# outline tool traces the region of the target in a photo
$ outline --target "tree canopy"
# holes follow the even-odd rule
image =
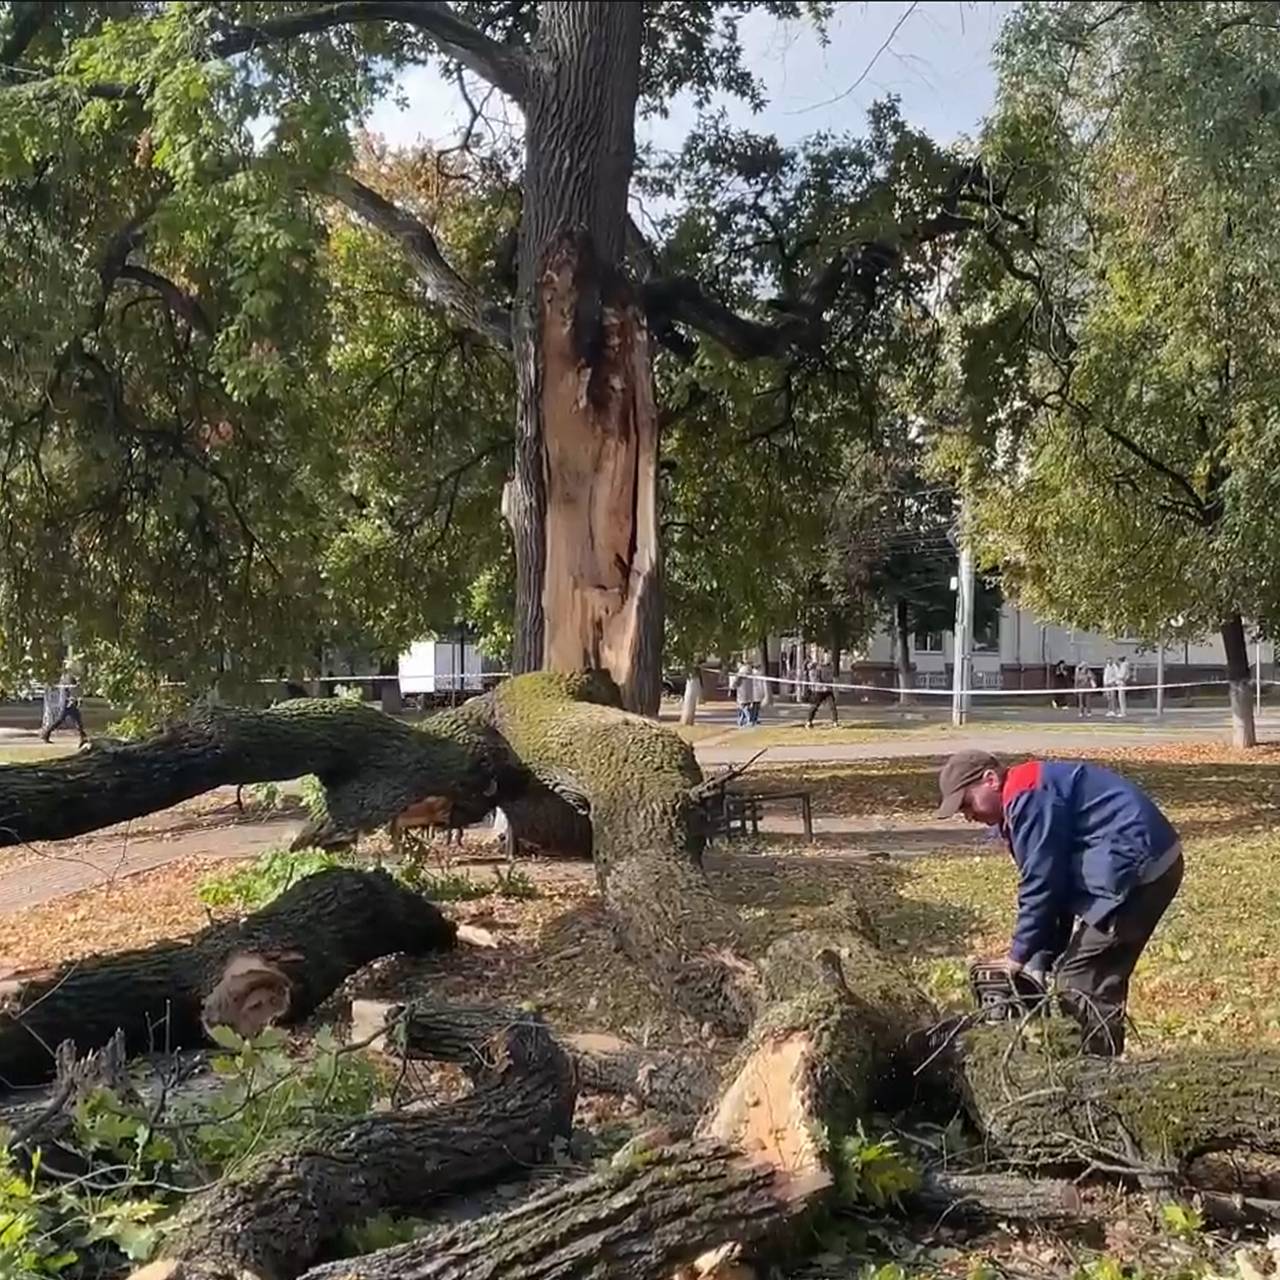
[[[514,242],[522,207],[517,137],[486,128],[486,92],[521,99],[517,52],[537,39],[538,6],[137,3],[0,7],[5,82],[0,90],[0,256],[15,287],[0,304],[0,419],[6,430],[0,667],[9,676],[50,667],[69,626],[103,669],[140,667],[202,684],[304,662],[326,638],[387,651],[464,613],[500,643],[513,590],[508,535],[497,514],[512,464],[510,333]],[[709,117],[678,156],[640,156],[634,186],[666,211],[633,233],[632,266],[662,357],[656,367],[663,436],[663,518],[675,652],[690,656],[781,624],[804,598],[847,450],[872,430],[880,371],[922,340],[943,237],[963,225],[954,210],[965,171],[885,106],[873,114],[865,139],[822,137],[792,149]],[[705,105],[716,90],[762,101],[736,37],[745,2],[645,6],[639,111],[658,112],[681,89]],[[408,65],[435,60],[476,106],[463,149],[401,156],[360,138],[360,121]],[[828,5],[769,3],[775,16],[823,21]]]
[[[974,525],[983,552],[1032,609],[1071,625],[1157,639],[1216,630],[1238,615],[1269,624],[1276,610],[1274,487],[1280,329],[1274,284],[1278,265],[1273,212],[1280,190],[1280,30],[1272,4],[1169,5],[1075,3],[1025,7],[1007,27],[1000,49],[999,102],[983,138],[983,162],[1019,220],[1004,243],[973,248],[956,280],[949,413],[957,428],[942,454],[974,495]]]

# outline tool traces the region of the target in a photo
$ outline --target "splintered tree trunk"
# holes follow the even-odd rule
[[[130,1056],[204,1044],[206,1026],[225,1024],[250,1036],[269,1023],[303,1020],[349,975],[378,957],[399,952],[421,954],[453,947],[457,928],[421,896],[402,888],[383,871],[330,870],[304,879],[262,910],[239,923],[212,926],[187,943],[165,942],[148,949],[74,961],[56,971],[17,976],[7,983],[0,1009],[0,1084],[10,1087],[44,1082],[55,1074],[53,1047],[69,1039],[81,1053],[106,1046],[120,1028]]]
[[[1221,633],[1224,644],[1232,721],[1233,746],[1244,748],[1257,746],[1257,739],[1252,690],[1250,686],[1250,667],[1247,640],[1241,616],[1237,613],[1224,622]]]
[[[506,505],[518,559],[515,669],[571,672],[592,666],[610,672],[622,691],[624,707],[652,715],[659,708],[662,619],[657,511],[658,430],[648,332],[635,296],[619,269],[624,250],[641,48],[642,6],[599,0],[563,0],[542,5],[537,54],[540,68],[526,105],[527,153],[519,254],[519,295],[514,333],[518,380],[517,462]]]

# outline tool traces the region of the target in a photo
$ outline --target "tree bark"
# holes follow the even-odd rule
[[[716,1143],[686,1143],[638,1153],[632,1162],[569,1184],[507,1212],[435,1232],[406,1245],[312,1269],[303,1280],[529,1280],[672,1280],[681,1265],[715,1249],[748,1243],[776,1231],[808,1204],[807,1184]]]
[[[682,704],[680,723],[686,726],[693,725],[696,721],[697,709],[702,697],[700,670],[699,666],[693,666],[688,673]]]
[[[314,772],[326,786],[326,825],[338,829],[369,830],[385,824],[414,802],[435,794],[447,799],[466,821],[479,821],[491,808],[500,785],[511,791],[521,786],[505,749],[475,712],[440,715],[414,727],[387,716],[372,706],[331,699],[294,700],[265,710],[213,709],[174,726],[159,736],[140,742],[100,747],[57,760],[0,768],[0,847],[35,840],[62,839],[147,814],[224,785],[288,779]]]
[[[910,1206],[915,1212],[943,1218],[949,1223],[960,1221],[1026,1221],[1042,1224],[1057,1222],[1079,1222],[1102,1214],[1089,1212],[1074,1182],[1053,1178],[1032,1178],[1018,1173],[955,1173],[931,1171],[924,1175],[920,1185],[910,1196]]]
[[[899,705],[909,705],[912,700],[912,667],[910,655],[910,631],[908,602],[904,599],[900,599],[895,602],[895,657],[898,677]]]
[[[1207,1152],[1239,1149],[1280,1154],[1280,1054],[1262,1050],[1235,1053],[1184,1051],[1141,1061],[1079,1056],[1077,1028],[1063,1019],[1034,1020],[1036,1042],[1013,1026],[981,1029],[964,1037],[960,1071],[968,1108],[994,1152],[1018,1166],[1098,1167],[1181,1180],[1192,1160]]]
[[[518,561],[515,670],[575,671],[588,664],[608,670],[619,684],[626,708],[653,715],[659,704],[662,619],[657,514],[658,429],[648,333],[640,305],[619,271],[625,248],[643,17],[641,7],[598,0],[561,0],[544,4],[525,107],[527,141],[514,340],[518,379],[516,466],[506,502]]]
[[[453,947],[457,929],[426,900],[402,888],[383,871],[330,870],[302,880],[262,910],[239,923],[212,926],[187,943],[165,942],[148,949],[74,961],[53,972],[16,976],[0,1009],[0,1081],[9,1088],[51,1080],[55,1070],[53,1047],[70,1040],[80,1054],[106,1046],[120,1029],[130,1056],[207,1043],[205,1026],[225,1023],[248,1035],[270,1022],[303,1020],[348,976],[375,958],[398,952],[421,954]]]
[[[1224,622],[1221,631],[1224,646],[1232,721],[1233,745],[1239,748],[1250,748],[1257,746],[1257,739],[1252,690],[1250,686],[1250,666],[1247,639],[1241,614],[1235,613]]]
[[[536,1015],[497,1009],[440,1009],[415,1005],[405,1012],[398,1034],[420,1054],[462,1065],[476,1082],[473,1095],[423,1112],[384,1113],[325,1125],[254,1161],[193,1201],[176,1222],[165,1258],[135,1273],[136,1280],[160,1280],[291,1280],[339,1238],[343,1230],[378,1214],[418,1212],[445,1193],[484,1184],[545,1159],[554,1141],[570,1133],[576,1090],[571,1062]]]

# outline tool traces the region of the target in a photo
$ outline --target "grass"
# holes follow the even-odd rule
[[[1177,825],[1183,838],[1188,870],[1182,889],[1145,953],[1135,977],[1130,1010],[1139,1031],[1137,1052],[1172,1042],[1227,1045],[1280,1044],[1280,750],[1271,747],[1245,753],[1210,744],[1166,745],[1093,752],[1089,757],[1119,770],[1148,789]],[[1003,953],[1012,923],[1016,894],[1016,871],[1000,845],[1000,853],[973,856],[937,855],[859,867],[858,894],[871,897],[888,944],[900,952],[934,995],[946,1003],[967,999],[965,965],[974,955]],[[802,783],[813,790],[815,813],[930,822],[940,756],[817,766],[754,769],[750,776],[757,790],[785,790]]]

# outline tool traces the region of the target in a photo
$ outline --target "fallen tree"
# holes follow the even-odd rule
[[[295,703],[265,712],[210,716],[163,738],[103,755],[100,781],[121,809],[136,806],[130,771],[145,769],[156,799],[164,746],[194,740],[219,782],[269,763],[237,761],[231,744],[285,737],[292,771],[317,771],[327,790],[319,833],[371,829],[410,803],[444,794],[453,805],[504,805],[532,797],[589,821],[597,879],[624,951],[683,1009],[739,1038],[742,1044],[722,1083],[694,1125],[678,1121],[650,1149],[508,1212],[443,1229],[423,1240],[312,1274],[381,1277],[670,1275],[674,1267],[716,1250],[726,1257],[770,1247],[838,1186],[844,1144],[874,1107],[899,1105],[915,1093],[963,1101],[990,1159],[1004,1168],[1047,1166],[1176,1179],[1187,1176],[1196,1155],[1234,1145],[1276,1149],[1280,1064],[1265,1053],[1234,1060],[1191,1053],[1153,1063],[1086,1060],[1062,1044],[1056,1023],[981,1029],[957,1036],[944,1053],[928,1032],[937,1015],[905,973],[880,947],[873,924],[853,900],[832,905],[824,927],[764,938],[715,893],[702,872],[701,797],[706,789],[689,746],[656,725],[618,710],[615,691],[599,677],[523,676],[415,730],[364,710]],[[183,1220],[192,1227],[152,1275],[289,1280],[310,1265],[341,1227],[384,1207],[423,1205],[461,1183],[494,1177],[493,1167],[464,1158],[474,1145],[505,1131],[492,1114],[466,1110],[474,1098],[432,1113],[455,1164],[424,1163],[424,1150],[392,1140],[405,1118],[373,1117],[319,1130],[192,1203]],[[14,766],[0,771],[0,808],[10,811],[21,792],[39,794],[40,803],[22,820],[27,837],[56,834],[82,773],[68,765]],[[622,1051],[580,1057],[580,1077],[642,1096],[645,1064]],[[397,1047],[404,1052],[449,1056],[448,1014],[417,1024],[411,1015]],[[646,1077],[663,1086],[649,1100],[688,1114],[706,1095],[706,1082],[681,1090],[667,1063],[652,1062]],[[204,975],[181,990],[199,994],[200,1014],[226,977],[226,955],[247,950],[245,936],[190,972]],[[80,1003],[59,1003],[60,986],[17,1017],[43,1015],[52,1039]],[[389,949],[393,930],[378,909],[351,931],[369,936],[374,955]],[[521,1115],[509,1074],[485,1106]],[[328,928],[351,930],[351,921],[307,919],[314,946],[329,946]],[[94,1026],[104,1027],[120,1009],[120,973],[99,989],[114,995]],[[321,873],[292,892],[327,893],[323,886],[357,873]],[[174,799],[196,785],[193,772],[175,768]],[[337,725],[364,736],[357,748],[339,750]],[[268,1016],[297,1016],[306,1005],[293,991],[287,1015],[266,1000]],[[335,1170],[367,1191],[346,1197],[336,1191]],[[571,1061],[566,1048],[546,1049],[545,1062]],[[158,961],[171,980],[180,972],[173,956]],[[231,1245],[210,1224],[235,1223]],[[318,745],[310,756],[300,744],[314,730]],[[288,954],[263,957],[287,973]],[[197,1017],[194,993],[184,997],[189,1018]],[[385,719],[388,747],[374,741]]]
[[[340,869],[300,881],[259,912],[238,923],[213,925],[188,942],[167,942],[142,950],[73,961],[56,970],[12,975],[0,993],[0,1082],[9,1087],[44,1082],[56,1072],[55,1047],[68,1040],[81,1052],[102,1048],[120,1031],[130,1056],[206,1044],[206,1026],[227,1025],[249,1037],[270,1023],[304,1020],[343,980],[374,959],[394,953],[424,954],[453,947],[457,928],[424,898],[403,888],[385,872]]]

